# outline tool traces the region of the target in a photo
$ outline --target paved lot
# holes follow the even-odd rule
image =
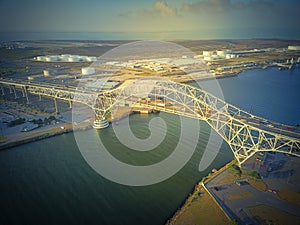
[[[268,191],[260,191],[250,185],[249,183],[245,182],[240,186],[233,182],[229,182],[224,184],[219,184],[219,181],[223,179],[229,174],[226,170],[215,177],[205,185],[211,193],[229,215],[244,224],[259,224],[247,211],[247,208],[263,204],[300,217],[300,206],[292,204],[280,199],[276,193],[272,193]],[[296,169],[300,169],[299,158],[289,157],[282,154],[271,154],[272,160],[270,158],[267,154],[261,164],[257,164],[255,160],[248,165],[252,167],[251,169],[257,168],[259,172],[261,167],[269,167],[271,163],[274,165],[281,165],[272,171],[265,174],[268,176],[264,180],[268,187],[274,189],[286,188],[289,189],[293,188],[296,189],[300,186],[298,182],[295,182],[300,172],[296,173]],[[292,168],[295,172],[293,173],[288,173]]]

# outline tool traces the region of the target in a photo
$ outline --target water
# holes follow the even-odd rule
[[[62,135],[17,147],[0,152],[0,181],[0,224],[153,224],[163,224],[173,213],[185,199],[199,179],[213,168],[217,168],[234,158],[227,145],[223,144],[220,153],[209,168],[202,172],[198,172],[198,165],[204,150],[210,130],[207,124],[200,122],[201,130],[198,146],[192,158],[183,169],[171,178],[158,184],[142,187],[130,187],[114,183],[97,174],[83,159],[78,149],[72,133]],[[293,71],[278,71],[275,67],[265,70],[254,70],[245,72],[236,77],[218,80],[223,89],[226,100],[243,108],[270,119],[292,124],[300,123],[300,106],[296,103],[299,96],[300,78],[299,68]],[[156,149],[147,153],[134,152],[121,145],[116,139],[111,128],[101,131],[99,135],[104,142],[113,149],[112,154],[119,159],[129,163],[140,165],[150,164],[161,160],[171,153],[173,147],[178,142],[180,125],[178,116],[161,113],[157,115],[135,115],[130,118],[131,130],[140,138],[145,138],[149,136],[148,122],[153,118],[159,116],[166,122],[168,129],[165,141]],[[83,136],[89,137],[94,130],[82,132]]]
[[[300,38],[300,31],[296,29],[268,29],[265,28],[261,29],[246,27],[248,28],[228,29],[214,29],[214,28],[198,31],[180,31],[158,32],[0,32],[0,41],[17,41],[40,40],[177,40],[186,40],[205,39],[209,40],[216,39],[247,39],[260,38],[287,39],[291,40],[292,39],[296,40]]]
[[[258,69],[243,72],[239,76],[228,79],[221,79],[219,82],[222,88],[226,101],[231,103],[253,114],[264,117],[268,119],[291,125],[295,125],[300,123],[300,106],[299,102],[300,92],[300,68],[296,68],[292,70],[285,70],[281,71],[276,68],[278,67],[272,67],[266,70]]]

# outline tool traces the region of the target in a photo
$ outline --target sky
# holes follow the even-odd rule
[[[150,38],[154,36],[166,35],[171,38],[187,39],[214,38],[218,39],[235,37],[250,38],[257,38],[261,37],[268,38],[285,38],[300,39],[300,0],[294,0],[181,0],[111,0],[50,0],[0,0],[0,32],[4,33],[19,32],[42,32],[46,33],[65,32],[93,32],[116,33],[120,37],[131,39]]]

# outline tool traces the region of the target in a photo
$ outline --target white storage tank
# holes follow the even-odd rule
[[[232,59],[231,54],[226,54],[226,59],[231,59],[231,57]]]
[[[58,61],[58,56],[57,55],[53,55],[51,56],[50,57],[50,61],[53,62]]]
[[[50,75],[50,71],[48,70],[43,70],[43,73],[45,77],[51,76]]]
[[[226,53],[226,51],[222,50],[217,50],[216,52],[218,56],[225,57]]]
[[[211,56],[212,55],[212,51],[203,51],[203,56]]]
[[[288,46],[288,50],[294,50],[299,51],[300,50],[300,46]]]
[[[72,55],[67,54],[64,54],[60,55],[60,57],[61,61],[66,62],[68,62],[68,58]]]
[[[73,55],[74,56],[70,56],[68,59],[69,62],[79,62],[79,57],[77,55]]]
[[[86,62],[86,57],[88,56],[78,56],[80,62]]]
[[[50,56],[46,56],[45,59],[46,62],[54,62],[58,61],[58,56],[57,55],[54,55]]]
[[[82,70],[82,74],[85,75],[90,75],[95,73],[95,68],[91,67],[87,67],[80,69]]]
[[[57,74],[57,71],[53,69],[47,69],[43,70],[43,73],[45,77],[46,77]]]
[[[36,59],[38,61],[45,61],[45,56],[37,56]]]
[[[211,61],[212,60],[211,56],[204,56],[204,60],[207,61]]]
[[[51,57],[50,56],[46,56],[45,59],[46,62],[50,62],[51,61]]]
[[[97,61],[97,58],[93,56],[88,56],[90,57],[86,57],[86,61],[88,62],[92,62]]]

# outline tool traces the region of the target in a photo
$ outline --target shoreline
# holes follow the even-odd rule
[[[67,124],[71,127],[63,129],[62,129],[58,131],[51,132],[51,129],[55,129],[56,128],[52,128],[44,131],[44,133],[40,134],[41,131],[32,134],[32,136],[28,137],[20,138],[20,139],[16,141],[12,141],[4,142],[0,143],[0,151],[9,149],[15,147],[25,144],[41,140],[52,137],[68,133],[87,130],[92,128],[92,126],[90,125],[83,125],[75,127],[71,124]]]
[[[202,188],[205,183],[212,179],[220,173],[227,169],[229,167],[236,162],[234,158],[233,160],[232,160],[219,168],[219,169],[212,173],[209,173],[201,178],[195,185],[193,189],[188,195],[178,208],[172,215],[165,223],[165,225],[173,225],[176,221],[179,216],[186,210],[189,205],[198,194]],[[211,200],[215,201],[214,199]],[[225,215],[227,216],[226,212]]]

